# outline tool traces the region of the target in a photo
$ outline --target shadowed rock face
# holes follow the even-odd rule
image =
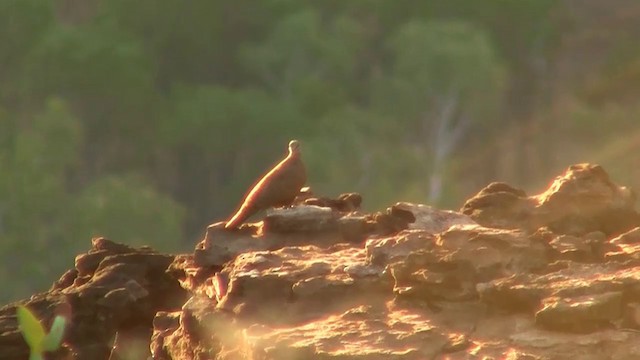
[[[62,306],[67,308],[70,320],[64,336],[65,346],[55,354],[50,354],[50,359],[102,359],[133,356],[146,357],[149,352],[148,340],[152,332],[152,322],[157,312],[179,309],[187,298],[187,293],[181,288],[176,280],[166,273],[166,268],[175,260],[173,256],[158,253],[148,248],[136,249],[101,238],[95,238],[90,251],[76,257],[75,268],[64,274],[48,292],[34,295],[29,299],[20,302],[34,312],[43,322],[47,328]],[[17,328],[15,313],[17,304],[10,304],[0,309],[0,359],[28,359],[29,351]]]
[[[640,223],[632,191],[614,184],[599,166],[584,164],[570,167],[544,193],[531,197],[505,183],[493,183],[467,202],[461,212],[443,211],[423,205],[399,203],[377,214],[359,212],[361,197],[354,193],[335,199],[314,198],[309,192],[291,208],[270,211],[263,222],[244,225],[234,232],[224,231],[224,223],[212,224],[194,253],[168,257],[143,249],[135,250],[124,247],[113,256],[89,254],[79,257],[75,272],[64,278],[45,296],[51,309],[62,299],[55,294],[85,294],[81,300],[70,301],[73,311],[106,316],[91,344],[105,345],[98,340],[117,333],[122,348],[134,340],[147,339],[153,325],[150,348],[155,359],[489,359],[640,359],[640,298]],[[5,329],[1,342],[25,350],[15,329],[14,309],[10,306],[0,310],[0,329]],[[67,354],[84,345],[73,331],[67,338]],[[74,327],[89,331],[84,317],[74,317]],[[187,293],[189,300],[172,301]]]

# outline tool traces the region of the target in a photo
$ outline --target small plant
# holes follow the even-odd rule
[[[17,309],[17,316],[19,328],[24,338],[30,349],[30,355],[29,360],[44,360],[44,352],[57,350],[60,346],[64,332],[66,321],[65,316],[57,315],[54,319],[50,330],[47,334],[42,324],[30,310],[24,306],[20,305]]]

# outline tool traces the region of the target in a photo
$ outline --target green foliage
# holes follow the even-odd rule
[[[294,114],[286,105],[259,89],[234,90],[218,86],[186,86],[176,85],[172,92],[173,111],[163,118],[159,127],[161,138],[169,145],[174,145],[186,142],[199,145],[202,151],[221,152],[239,143],[243,143],[264,133],[280,134],[279,139],[284,142],[288,137],[287,131],[296,132]]]
[[[346,104],[348,93],[338,85],[347,83],[353,79],[353,74],[357,64],[357,55],[363,44],[361,35],[362,31],[358,23],[346,17],[338,17],[324,22],[319,12],[312,9],[307,9],[283,17],[266,39],[258,44],[245,46],[240,53],[243,62],[261,81],[269,89],[293,104],[297,104],[301,112],[312,116],[321,114],[328,109]]]
[[[39,353],[44,350],[42,344],[46,334],[45,330],[40,322],[30,310],[23,306],[19,306],[17,309],[17,316],[20,330],[22,333],[24,338],[32,352]]]
[[[10,292],[4,294],[6,300],[13,298],[12,292],[17,293],[42,289],[51,283],[54,277],[61,274],[73,264],[73,256],[87,247],[87,241],[94,235],[109,236],[140,245],[156,239],[163,249],[175,250],[181,237],[184,214],[183,208],[168,197],[157,193],[149,184],[130,178],[106,177],[90,183],[80,189],[74,189],[70,186],[75,177],[69,175],[80,165],[85,132],[80,121],[73,115],[67,103],[59,98],[49,98],[42,111],[25,118],[19,123],[5,118],[0,124],[14,130],[4,137],[0,149],[0,170],[3,175],[0,179],[0,236],[2,240],[2,263],[7,266],[0,270],[0,282],[5,283],[15,282]],[[49,256],[54,250],[59,254],[55,257]]]
[[[82,134],[78,120],[69,111],[68,107],[58,99],[49,99],[43,112],[32,116],[28,124],[15,133],[3,150],[4,166],[3,187],[0,191],[4,196],[2,202],[6,211],[4,215],[4,223],[7,235],[17,241],[23,236],[33,239],[41,244],[54,239],[61,235],[58,231],[56,222],[51,220],[56,219],[64,200],[65,186],[65,174],[69,167],[76,164]]]
[[[166,251],[176,251],[182,231],[182,223],[185,213],[183,207],[168,197],[158,193],[144,181],[134,176],[112,176],[102,178],[86,187],[76,196],[68,209],[68,229],[74,229],[65,235],[71,238],[76,239],[98,236],[104,236],[133,245],[144,245],[152,242],[159,248]]]
[[[582,137],[591,139],[590,146],[595,142],[600,143],[604,143],[613,138],[620,138],[619,131],[624,130],[629,137],[619,140],[626,141],[633,141],[631,136],[637,131],[637,117],[640,112],[640,105],[635,104],[626,107],[616,103],[605,106],[599,106],[576,101],[570,104],[566,110],[568,125],[575,129],[575,133]],[[609,125],[603,130],[602,123]],[[635,114],[635,116],[630,116],[630,114]]]
[[[68,320],[63,316],[58,315],[54,319],[51,326],[49,333],[46,335],[42,344],[44,351],[54,351],[58,349],[61,345],[64,334],[65,327]]]
[[[0,235],[2,239],[2,249],[0,258],[5,266],[0,269],[0,282],[13,285],[4,294],[5,300],[12,298],[12,293],[25,292],[31,288],[48,286],[51,282],[51,266],[58,274],[66,267],[63,260],[72,258],[71,254],[58,256],[53,260],[41,261],[50,257],[50,252],[65,235],[60,221],[65,199],[65,175],[70,166],[75,165],[78,158],[78,145],[81,140],[81,133],[78,120],[70,114],[65,104],[58,99],[50,99],[42,112],[26,118],[22,127],[16,122],[10,125],[20,130],[10,132],[0,150]]]
[[[443,192],[441,184],[446,176],[446,165],[450,163],[453,152],[460,147],[461,139],[471,133],[472,126],[492,122],[500,106],[503,92],[503,69],[495,53],[488,34],[467,22],[456,20],[439,20],[425,21],[414,20],[401,25],[387,40],[387,47],[392,61],[389,71],[375,78],[372,87],[372,97],[375,110],[393,119],[403,128],[402,138],[415,149],[415,157],[405,156],[407,163],[422,170],[415,171],[409,181],[412,198],[439,201]],[[426,179],[420,191],[420,179]]]
[[[22,83],[29,75],[24,72],[24,59],[50,26],[53,19],[52,2],[47,0],[5,0],[0,2],[0,65],[0,77],[3,81],[0,85],[0,100],[5,102],[13,99],[13,103],[5,105],[16,106]]]
[[[496,108],[496,95],[501,89],[501,69],[488,36],[485,32],[467,23],[458,21],[438,21],[426,22],[414,21],[401,26],[390,39],[388,46],[394,57],[394,65],[390,75],[379,81],[375,101],[388,112],[397,114],[399,110],[410,121],[423,115],[427,107],[434,107],[446,97],[457,93],[468,112],[478,113],[482,108],[492,104]]]
[[[311,187],[320,194],[340,195],[335,191],[344,192],[356,191],[365,194],[375,194],[377,195],[366,199],[365,206],[369,209],[377,209],[403,198],[409,199],[418,197],[424,193],[406,186],[400,187],[398,179],[384,174],[402,174],[403,179],[415,179],[424,175],[423,168],[416,166],[421,160],[410,145],[402,143],[403,129],[399,128],[395,119],[362,108],[346,107],[329,113],[317,122],[315,132],[316,138],[305,141],[303,157],[308,168]],[[330,142],[323,140],[334,136],[335,140]],[[331,162],[326,159],[337,159]]]
[[[77,27],[56,26],[45,35],[27,59],[29,75],[27,89],[32,95],[39,94],[47,95],[53,93],[63,96],[84,111],[83,115],[90,111],[93,116],[103,121],[108,119],[113,130],[123,133],[132,129],[129,124],[145,112],[153,92],[153,67],[139,43],[128,34],[107,23],[98,23]],[[104,128],[104,124],[97,123],[98,129]]]
[[[15,64],[17,60],[24,56],[35,42],[37,42],[51,22],[53,17],[52,8],[52,2],[45,0],[8,0],[0,2],[0,41],[5,51],[2,52],[2,64]]]
[[[55,317],[49,332],[47,333],[41,323],[29,309],[23,306],[17,306],[17,317],[20,331],[21,331],[26,342],[30,349],[30,360],[35,360],[44,359],[44,351],[55,351],[60,347],[64,333],[65,325],[67,321],[65,317],[59,315]]]

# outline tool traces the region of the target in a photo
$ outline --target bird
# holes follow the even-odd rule
[[[264,175],[253,187],[248,193],[244,199],[240,207],[232,217],[225,223],[225,229],[236,229],[247,219],[259,211],[272,207],[290,206],[307,180],[305,167],[300,154],[300,142],[297,140],[291,140],[288,145],[288,155]]]

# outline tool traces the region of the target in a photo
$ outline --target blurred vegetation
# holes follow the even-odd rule
[[[573,162],[590,161],[602,163],[618,183],[640,187],[640,53],[637,49],[639,7],[633,1],[615,0],[617,7],[598,0],[392,1],[379,0],[323,1],[266,0],[261,1],[177,0],[3,0],[0,5],[0,283],[4,284],[0,300],[5,301],[43,290],[72,264],[74,256],[88,248],[90,237],[102,235],[133,245],[149,244],[163,251],[189,251],[207,224],[227,218],[252,182],[284,153],[288,139],[300,138],[312,190],[327,197],[354,190],[363,194],[366,208],[373,210],[404,200],[454,208],[490,181],[508,181],[532,193],[543,189],[547,181]]]

